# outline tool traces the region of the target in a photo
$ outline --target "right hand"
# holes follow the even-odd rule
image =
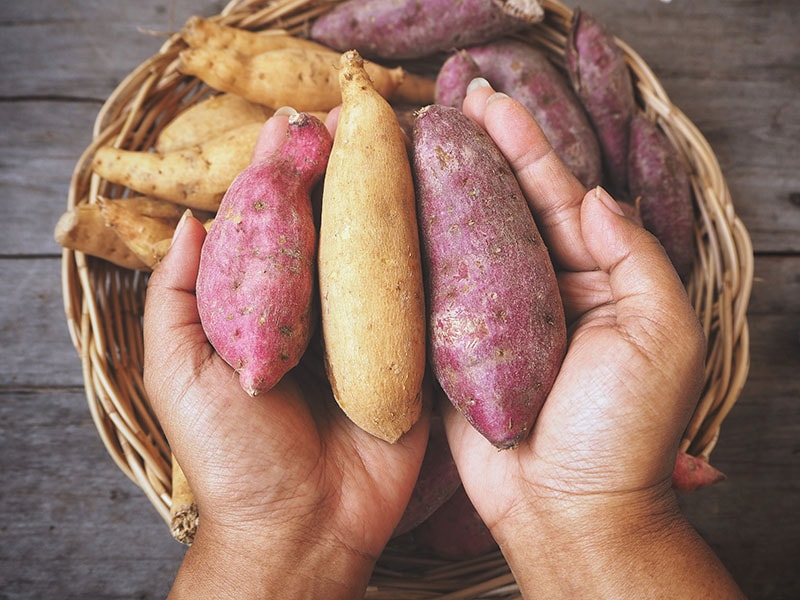
[[[514,168],[556,267],[569,330],[568,350],[552,390],[529,437],[514,450],[498,451],[480,436],[451,406],[446,412],[448,438],[465,487],[479,513],[503,547],[520,528],[534,523],[537,528],[553,517],[590,521],[596,527],[605,514],[611,520],[641,508],[643,516],[664,510],[671,514],[678,509],[669,485],[679,439],[692,414],[702,386],[705,343],[703,332],[680,280],[656,238],[624,216],[612,198],[600,187],[586,192],[558,158],[531,116],[519,103],[486,87],[470,90],[462,110],[486,129]]]

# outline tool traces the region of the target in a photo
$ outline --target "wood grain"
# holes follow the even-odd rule
[[[213,15],[225,2],[206,0],[70,1],[38,0],[0,3],[0,204],[5,215],[0,221],[0,542],[0,598],[162,598],[184,553],[142,493],[117,469],[103,448],[86,407],[80,363],[68,335],[61,298],[59,249],[52,239],[53,226],[64,209],[71,171],[89,140],[95,115],[118,82],[162,43],[191,14]],[[751,599],[800,598],[800,581],[794,573],[800,554],[800,522],[795,518],[800,496],[800,181],[796,148],[800,135],[800,52],[797,3],[791,0],[769,2],[592,0],[581,3],[641,54],[657,74],[673,100],[702,131],[717,154],[737,209],[752,236],[756,253],[756,273],[749,313],[752,355],[750,377],[740,399],[726,421],[711,461],[729,475],[725,482],[680,500],[691,520],[718,553]]]

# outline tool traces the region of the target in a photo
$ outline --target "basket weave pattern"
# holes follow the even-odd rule
[[[633,49],[618,39],[631,69],[640,108],[654,119],[690,165],[696,208],[697,256],[686,288],[708,338],[704,392],[681,442],[681,449],[708,459],[716,443],[723,421],[741,393],[749,368],[749,340],[746,314],[753,277],[753,253],[748,233],[736,215],[726,183],[711,147],[688,118],[672,103],[654,74]],[[70,336],[81,358],[88,403],[95,425],[108,451],[121,470],[142,489],[166,523],[170,521],[171,487],[170,449],[149,406],[142,380],[143,350],[142,319],[147,273],[126,270],[78,252],[64,249],[62,264],[63,295]],[[96,202],[99,195],[118,199],[129,192],[97,177],[88,167],[97,148],[108,144],[131,150],[146,150],[152,146],[161,128],[183,109],[212,93],[201,81],[181,75],[175,68],[177,55],[186,45],[176,33],[152,56],[124,79],[102,107],[94,125],[93,140],[77,163],[69,189],[68,206]],[[520,598],[513,576],[499,553],[457,563],[417,558],[399,544],[390,544],[378,565],[367,593],[369,599],[465,598]],[[215,19],[224,24],[249,29],[280,28],[301,36],[313,19],[332,5],[308,0],[233,0]],[[558,1],[545,0],[546,20],[525,32],[525,40],[544,49],[557,65],[563,63],[563,51],[572,10]]]

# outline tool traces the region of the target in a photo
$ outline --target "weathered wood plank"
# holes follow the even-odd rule
[[[3,300],[0,312],[0,348],[3,356],[0,362],[0,388],[6,387],[21,388],[35,386],[47,387],[82,386],[83,382],[79,357],[72,345],[66,323],[61,290],[61,264],[58,258],[43,259],[0,259],[0,296]]]
[[[3,542],[0,546],[0,579],[3,598],[146,598],[153,599],[165,597],[185,548],[172,539],[166,526],[140,490],[122,474],[106,453],[90,418],[82,391],[65,389],[60,391],[0,392],[0,487],[2,494],[0,505],[0,526]]]
[[[0,7],[0,44],[6,65],[15,65],[11,86],[3,86],[2,97],[51,97],[104,99],[128,72],[157,51],[170,34],[178,30],[191,14],[211,15],[219,12],[226,2],[210,0],[145,0],[134,2],[91,0],[63,3],[50,0],[39,0],[35,2],[4,2]]]
[[[39,255],[58,255],[61,250],[52,237],[58,217],[66,210],[70,178],[79,157],[91,141],[91,126],[100,107],[100,102],[67,102],[40,100],[36,101],[0,102],[0,120],[4,125],[0,130],[0,183],[4,196],[4,218],[0,220],[0,256]]]

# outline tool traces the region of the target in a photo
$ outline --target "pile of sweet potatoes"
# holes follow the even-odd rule
[[[625,55],[604,27],[584,11],[575,10],[562,67],[520,36],[544,17],[538,3],[465,0],[454,8],[448,0],[346,0],[313,22],[309,40],[275,31],[251,32],[193,16],[181,32],[186,45],[174,67],[186,76],[200,78],[213,93],[164,124],[152,148],[134,151],[102,146],[91,165],[103,180],[126,187],[131,197],[82,204],[64,214],[56,229],[56,240],[65,246],[131,269],[156,269],[186,206],[206,221],[209,232],[203,251],[197,293],[201,317],[211,343],[239,374],[242,386],[253,395],[269,390],[305,353],[312,330],[321,324],[330,384],[343,411],[364,430],[391,443],[398,439],[420,418],[423,375],[430,369],[443,400],[456,406],[488,442],[501,449],[513,448],[529,435],[567,351],[567,332],[554,267],[511,168],[489,137],[459,110],[469,82],[479,76],[527,106],[564,162],[587,188],[603,184],[628,203],[665,247],[680,275],[687,278],[693,266],[694,218],[689,167],[658,126],[639,109]],[[445,539],[448,525],[476,517],[458,491],[460,482],[439,425],[434,428],[417,489],[397,534],[415,530],[421,546],[438,552],[431,538]],[[263,121],[285,104],[294,108],[285,142],[263,161],[251,162]],[[681,454],[676,464],[675,489],[697,489],[722,477],[708,465]],[[338,128],[333,139],[321,121],[339,104]],[[427,65],[428,74],[415,74],[401,64]],[[494,546],[485,540],[474,547],[482,552]],[[312,211],[312,198],[321,199],[321,211]],[[475,522],[476,536],[487,533]]]

